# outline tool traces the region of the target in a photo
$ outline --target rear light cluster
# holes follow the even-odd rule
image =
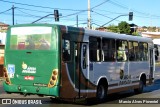
[[[10,77],[9,79],[8,73],[6,68],[4,66],[3,71],[6,83],[9,84],[11,84]]]
[[[52,74],[50,80],[48,84],[48,87],[52,87],[55,86],[58,78],[58,69],[54,69],[52,72]]]

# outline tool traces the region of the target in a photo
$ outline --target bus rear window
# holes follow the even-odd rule
[[[52,28],[50,27],[18,27],[14,28],[11,28],[10,45],[10,49],[13,50],[50,50],[51,42],[51,36]]]

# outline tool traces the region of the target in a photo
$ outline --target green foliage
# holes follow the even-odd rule
[[[135,36],[140,36],[138,32],[133,32],[132,35]]]
[[[0,30],[0,32],[5,33],[8,31],[6,30]]]
[[[130,34],[130,27],[128,23],[124,21],[123,21],[119,23],[118,26],[118,27],[120,31],[120,33],[125,34]]]
[[[120,31],[118,27],[118,26],[113,25],[109,25],[107,28],[108,31],[116,33],[119,33]]]

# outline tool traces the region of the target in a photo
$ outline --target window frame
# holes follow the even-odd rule
[[[61,52],[62,54],[62,61],[67,62],[71,62],[72,61],[71,48],[71,42],[69,36],[70,38],[70,34],[66,34],[66,33],[62,35],[62,41],[61,39],[62,43],[61,41],[62,47],[61,51],[62,50]],[[65,59],[64,56],[65,56],[64,53],[64,44],[65,40],[67,40],[69,44],[69,51],[68,56],[69,54],[69,59],[65,60],[63,59]],[[67,56],[67,58],[68,58],[68,57]]]
[[[102,38],[102,58],[103,56],[102,61],[105,62],[115,62],[116,61],[116,57],[115,53],[116,49],[116,40],[113,38]],[[105,42],[103,41],[108,41],[110,42],[106,45],[108,45],[108,49],[104,49],[104,44]],[[107,54],[108,57],[106,61],[105,58],[105,51],[107,51]],[[111,55],[111,58],[110,55],[109,56],[108,54],[111,54],[113,55],[113,60]],[[114,46],[112,42],[114,41]],[[111,46],[112,46],[112,47],[111,48]],[[110,53],[110,52],[111,52],[112,53]]]
[[[116,39],[116,61],[119,62],[126,62],[130,59],[128,58],[129,50],[128,52],[129,42],[127,40],[121,39]],[[125,56],[123,57],[126,57],[126,60],[121,60],[123,59],[119,60],[118,59],[118,51],[123,52],[125,52]],[[121,46],[121,50],[118,49],[118,46],[117,41],[126,42],[127,43],[127,47],[125,46],[123,50],[123,46]],[[122,43],[121,45],[123,45]]]
[[[101,62],[102,59],[102,46],[101,45],[102,45],[102,38],[101,37],[96,37],[96,36],[89,36],[89,60],[90,62]],[[96,38],[97,39],[97,41],[96,41],[98,43],[97,46],[94,48],[94,47],[91,48],[91,46],[95,46],[95,44],[93,44],[95,41],[91,42],[91,38],[94,38],[95,39]],[[96,51],[95,59],[94,59],[94,51]],[[91,54],[91,50],[93,54]],[[90,57],[93,56],[92,58]],[[98,41],[98,39],[100,40]],[[93,45],[91,45],[92,43]],[[99,55],[99,58],[98,58]],[[95,48],[97,48],[95,49]],[[93,59],[91,60],[91,59]],[[97,41],[98,41],[98,42]],[[99,42],[99,43],[98,42]],[[98,51],[97,51],[98,50]],[[99,52],[98,52],[99,51]],[[98,53],[97,52],[98,52]],[[96,60],[95,60],[96,59]],[[99,59],[99,60],[98,60]]]

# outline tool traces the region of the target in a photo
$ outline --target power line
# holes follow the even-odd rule
[[[143,16],[135,15],[133,16],[142,18],[155,19],[159,19],[159,17],[153,17],[153,18],[149,16]]]
[[[18,7],[16,8],[29,11],[33,11],[43,13],[54,13],[52,12],[42,11],[31,9],[24,8]]]
[[[111,1],[108,2],[110,3],[121,8],[126,9],[130,9],[126,6],[124,6],[118,3]]]
[[[91,12],[93,12],[104,17],[111,19],[114,19],[103,14],[93,11]]]
[[[21,10],[20,9],[32,11],[34,11],[46,13],[52,14],[52,12],[41,11],[29,9],[24,8],[16,7],[19,11],[25,14],[27,14],[31,16],[40,17],[42,16],[37,16],[30,14],[27,13]],[[74,13],[64,16],[61,16],[61,18],[68,17],[70,16],[79,14],[88,10],[84,10]]]
[[[75,15],[88,11],[89,10],[81,10],[81,11],[70,14],[66,15],[67,16],[63,16],[60,18],[67,17]]]
[[[107,2],[111,0],[105,0],[105,1],[91,8],[91,10],[102,5]]]
[[[25,15],[19,14],[15,14],[16,16],[25,17],[39,18],[42,16],[38,16],[31,14],[25,12],[20,9],[18,8],[20,7],[15,7],[16,9],[17,10],[24,14],[27,14]],[[74,13],[61,17],[62,18],[63,18],[77,14],[81,14],[80,13],[85,11],[82,11]],[[46,17],[49,18],[54,18],[52,17]],[[85,21],[83,20],[78,20],[81,21]],[[6,15],[10,15],[12,14],[8,14]],[[67,19],[64,19],[64,20],[68,20]],[[72,19],[68,19],[69,20],[70,20]],[[3,14],[5,14],[4,12]],[[86,11],[87,11],[87,10],[86,9]]]
[[[30,14],[20,10],[21,9],[16,9],[19,11],[23,13],[28,15],[29,16],[36,17],[40,18],[42,16],[38,16]]]
[[[112,14],[124,14],[126,13],[121,13],[117,12],[113,11],[115,12],[111,11],[99,9],[96,9],[96,11],[100,11],[103,12],[101,11],[106,12]]]
[[[23,5],[33,7],[42,8],[53,9],[51,10],[55,9],[64,10],[77,11],[81,11],[81,10],[67,9],[55,8],[43,6],[37,5],[25,4],[23,3],[13,2],[5,0],[0,0],[0,1],[13,4]]]
[[[0,0],[1,2],[7,2],[7,3],[11,3],[12,4],[14,3],[14,4],[18,4],[18,5],[25,5],[25,6],[38,7],[38,8],[59,9],[59,10],[70,10],[70,11],[79,11],[74,13],[75,13],[69,14],[65,16],[62,16],[61,18],[68,17],[70,16],[76,15],[81,13],[87,11],[87,10],[61,9],[61,8],[44,7],[44,6],[38,6],[38,5],[30,5],[30,4],[18,3],[18,2],[11,2],[6,0]],[[27,10],[31,10],[31,9],[27,9]],[[37,10],[34,10],[34,11],[37,11]],[[22,8],[21,8],[22,9]],[[24,8],[23,9],[24,9]],[[26,10],[26,9],[25,9]],[[24,13],[24,12],[23,13]],[[51,13],[50,14],[51,14]]]
[[[2,12],[0,12],[0,14],[6,13],[7,12],[13,9],[11,8]]]
[[[116,1],[112,2],[114,1],[110,1],[108,2],[118,7],[129,10],[129,9],[134,12],[139,13],[137,14],[148,15],[146,16],[151,15],[150,13],[147,13],[139,11],[135,9],[131,9],[129,7],[124,5],[119,2]],[[155,17],[160,17],[160,16],[154,15],[152,14],[152,17],[154,16]]]
[[[100,25],[96,23],[91,23],[100,27],[102,25]]]
[[[15,16],[25,17],[36,18],[37,18],[37,16],[33,16],[20,14],[15,14]],[[4,15],[13,15],[10,13],[4,13]]]

